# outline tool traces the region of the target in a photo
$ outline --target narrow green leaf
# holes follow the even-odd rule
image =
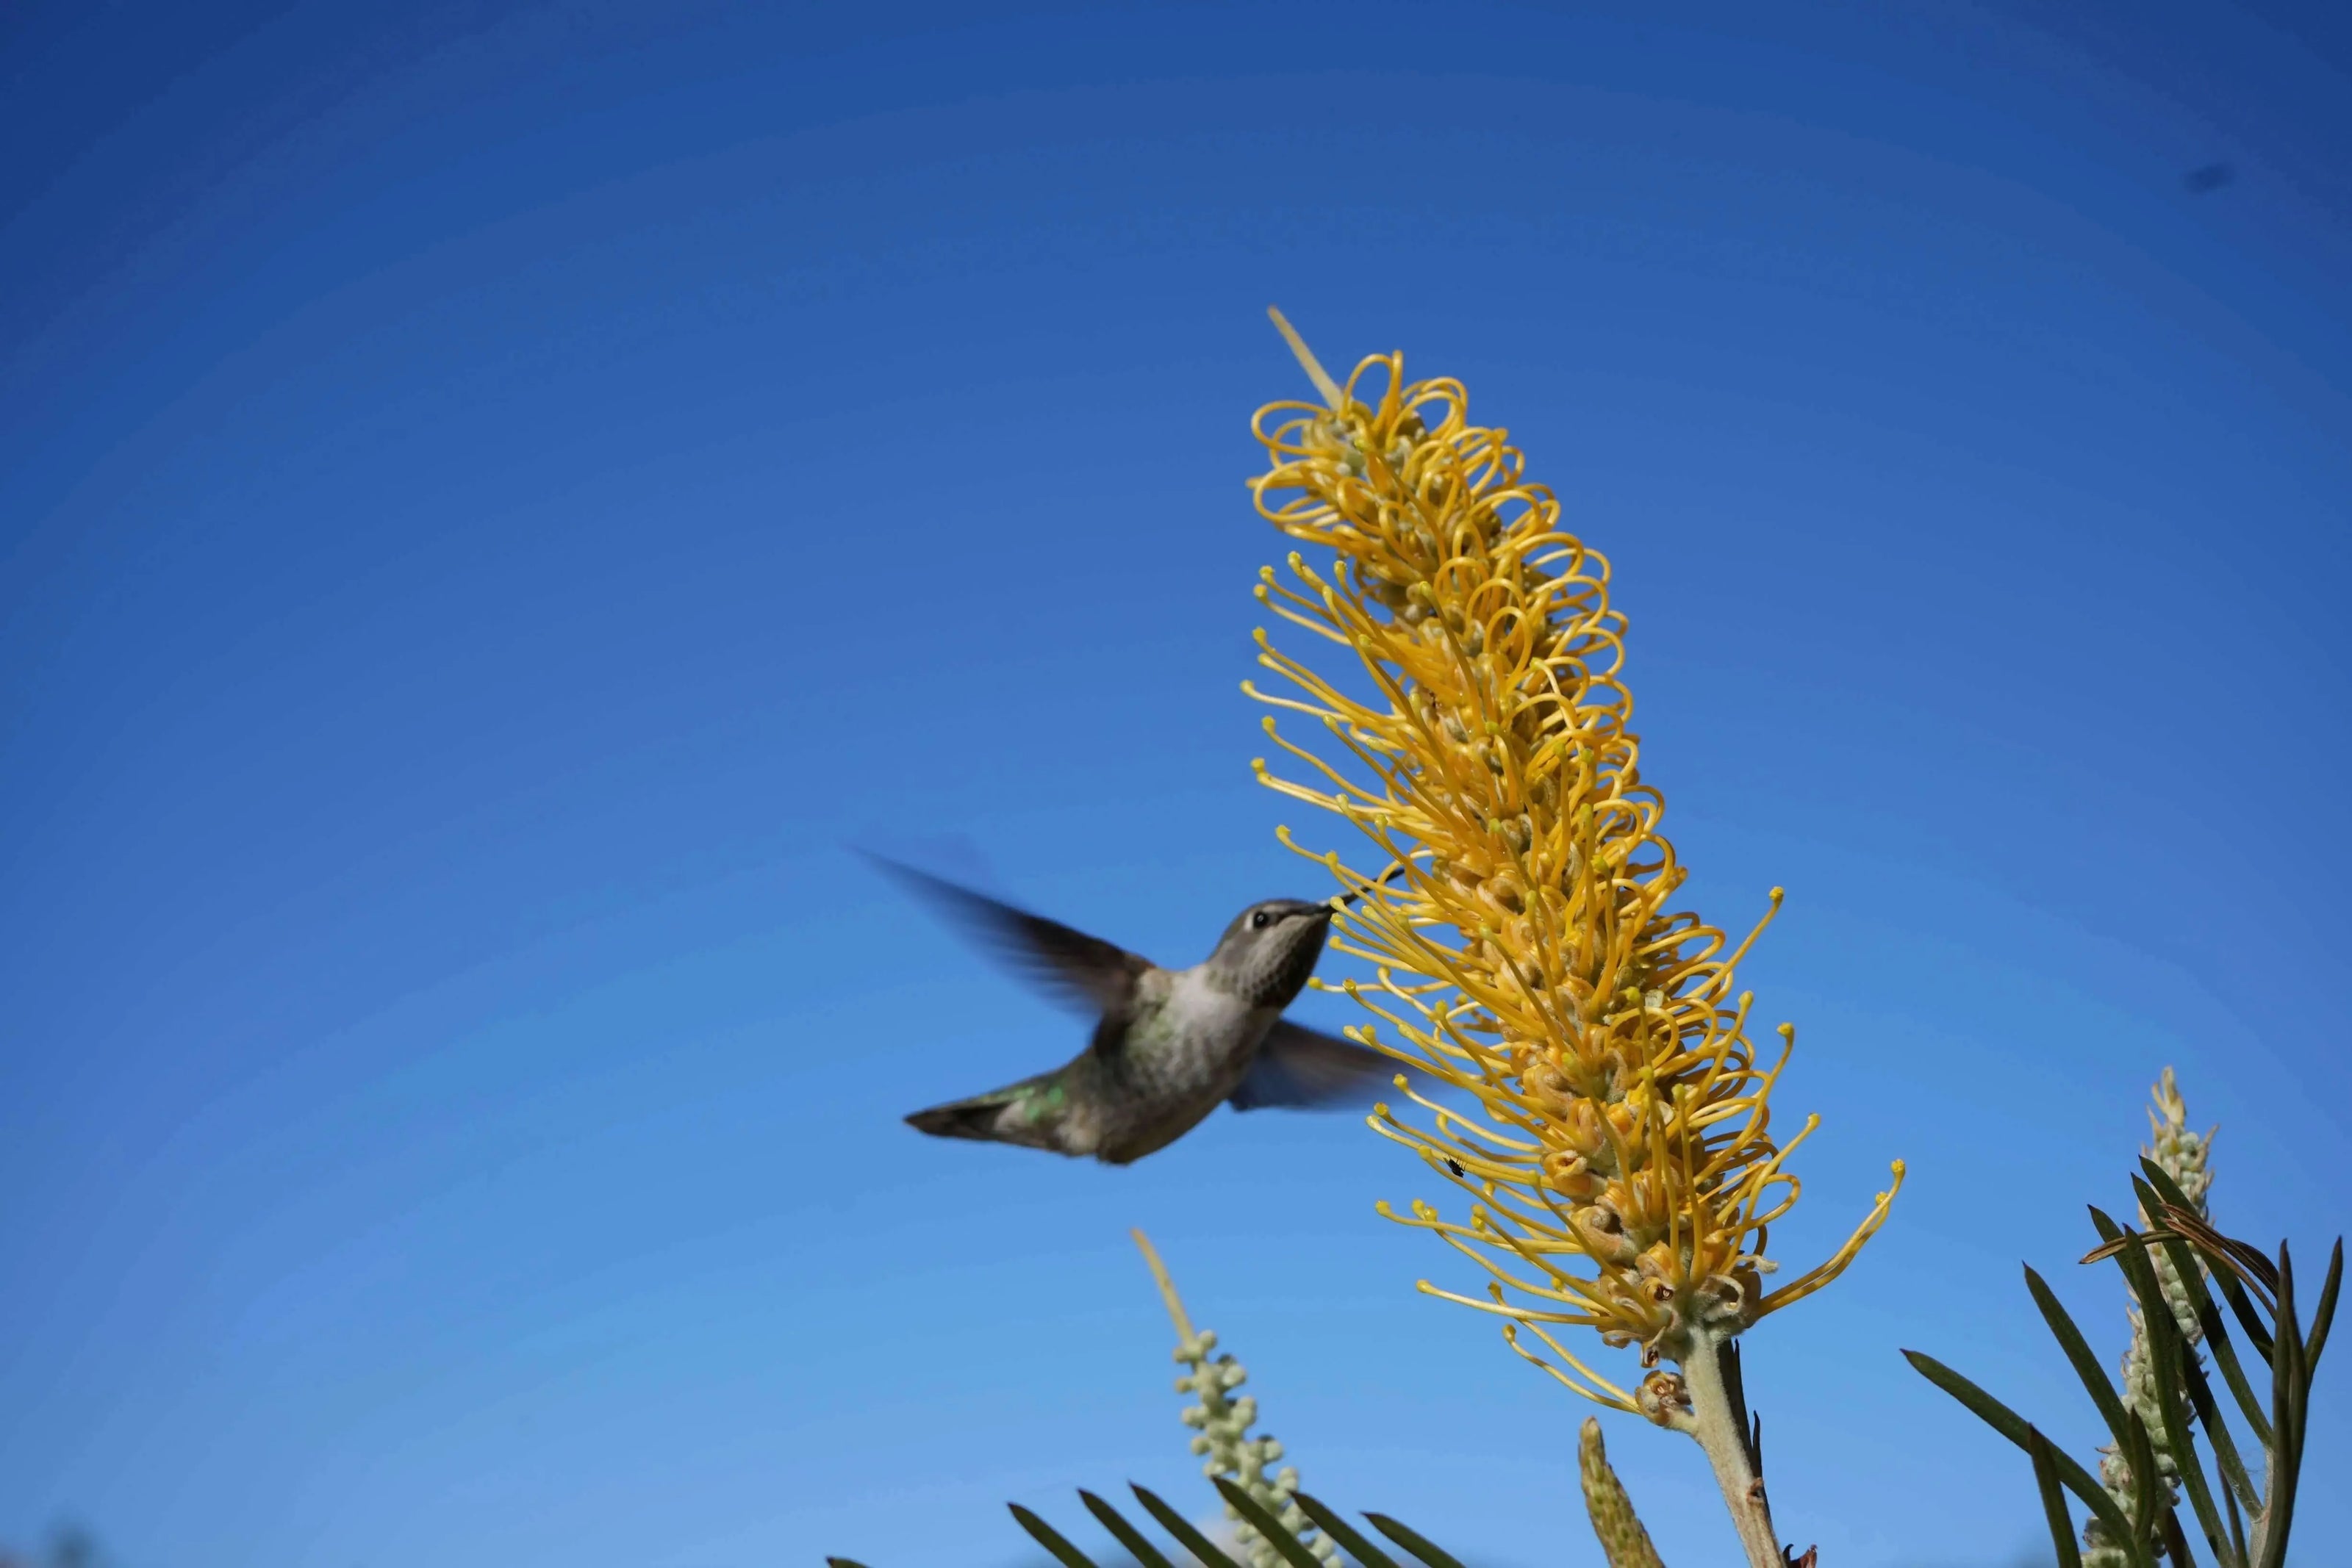
[[[2271,1427],[2263,1403],[2256,1398],[2219,1309],[2205,1283],[2199,1256],[2188,1242],[2177,1237],[2168,1237],[2162,1243],[2168,1259],[2179,1277],[2196,1312],[2206,1346],[2210,1349],[2240,1409],[2262,1446],[2271,1443]]]
[[[2239,1453],[2238,1446],[2213,1396],[2210,1384],[2197,1360],[2195,1350],[2181,1340],[2179,1358],[2190,1406],[2209,1438],[2226,1489],[2249,1500],[2259,1495]]]
[[[2074,1322],[2038,1272],[2029,1266],[2023,1270],[2030,1293],[2117,1442],[2125,1439],[2126,1413],[2120,1398]]]
[[[2242,1284],[2232,1272],[2218,1269],[2211,1276],[2246,1335],[2252,1347],[2267,1365],[2273,1356],[2273,1347],[2271,1333],[2263,1325],[2256,1310]]]
[[[1149,1490],[1139,1484],[1130,1483],[1132,1490],[1155,1519],[1206,1568],[1242,1568],[1234,1560],[1217,1548],[1181,1514]]]
[[[2241,1261],[2223,1252],[2209,1258],[2212,1267],[2211,1278],[2221,1291],[2255,1352],[2268,1364],[2272,1352],[2271,1333],[2263,1325],[2240,1278]],[[2154,1161],[2143,1157],[2141,1164],[2150,1184],[2168,1203],[2189,1210],[2194,1207],[2179,1186]],[[2109,1228],[2114,1224],[2094,1208],[2095,1222],[2104,1220]],[[2210,1250],[2201,1246],[2197,1249],[2201,1254]],[[2103,1228],[2103,1236],[2112,1237]]]
[[[2194,1447],[2194,1430],[2182,1396],[2188,1381],[2183,1367],[2189,1350],[2161,1291],[2152,1261],[2138,1233],[2126,1229],[2121,1233],[2126,1244],[2116,1258],[2141,1308],[2152,1364],[2152,1379],[2168,1447],[2202,1529],[2218,1557],[2227,1551],[2228,1536]],[[2154,1472],[2139,1470],[2137,1457],[2132,1461],[2139,1483],[2140,1501],[2151,1501],[2155,1495]]]
[[[2074,1527],[2058,1476],[2054,1451],[2037,1429],[2028,1426],[2029,1452],[2057,1559],[2058,1568],[2083,1568]]]
[[[1902,1354],[1918,1372],[2021,1449],[2028,1449],[2028,1423],[1976,1385],[1931,1356],[1906,1349]],[[2088,1472],[2065,1454],[2053,1450],[2053,1463],[2063,1483],[2105,1523],[2115,1541],[2128,1543],[2132,1540],[2129,1523],[2115,1501]]]
[[[2259,1495],[2240,1457],[2234,1437],[2221,1416],[2194,1347],[2180,1334],[2152,1257],[2137,1247],[2145,1265],[2138,1271],[2125,1270],[2144,1312],[2149,1311],[2142,1288],[2157,1291],[2155,1310],[2160,1312],[2175,1377],[2169,1382],[2187,1395],[2189,1407],[2204,1428],[2213,1448],[2225,1490],[2235,1493],[2248,1510],[2260,1509]],[[2200,1323],[2217,1350],[2227,1353],[2227,1338],[2213,1339],[2220,1322],[2200,1284],[2198,1259],[2186,1243],[2170,1236],[2160,1241],[2187,1292],[2200,1306]],[[2252,1400],[2250,1389],[2239,1401],[2262,1441],[2268,1443],[2270,1427]],[[2153,1213],[2163,1201],[2148,1183],[2134,1179],[2135,1191],[2144,1209]]]
[[[2163,1196],[2160,1204],[2149,1205],[2143,1197],[2142,1204],[2152,1226],[2179,1231],[2187,1239],[2265,1294],[2275,1294],[2276,1274],[2270,1258],[2259,1249],[2223,1235],[2205,1218],[2197,1204],[2189,1200],[2175,1182],[2153,1160],[2144,1155],[2139,1163],[2149,1180],[2144,1184],[2135,1177],[2135,1186],[2152,1185]]]
[[[1368,1511],[1365,1518],[1381,1533],[1432,1568],[1463,1568],[1458,1561],[1408,1527],[1390,1516]]]
[[[2227,1509],[2228,1536],[2224,1539],[2218,1525],[2210,1522],[2213,1512],[2212,1492],[2201,1469],[2192,1457],[2188,1464],[2178,1468],[2201,1530],[2207,1536],[2220,1568],[2245,1568],[2245,1549],[2235,1495],[2225,1485],[2221,1495]],[[2172,1552],[2168,1542],[2181,1534],[2177,1510],[2168,1501],[2159,1501],[2159,1528],[2152,1536],[2161,1551]],[[2176,1563],[2189,1563],[2185,1551],[2174,1553]]]
[[[2195,1568],[2195,1561],[2179,1521],[2177,1511],[2168,1509],[2165,1512],[2163,1523],[2165,1548],[2173,1568]]]
[[[1019,1504],[1008,1504],[1009,1511],[1024,1530],[1066,1568],[1097,1568],[1095,1563],[1037,1515]]]
[[[2270,1457],[2269,1491],[2261,1534],[2261,1552],[2252,1568],[2281,1568],[2286,1549],[2299,1476],[2305,1398],[2310,1385],[2303,1354],[2305,1344],[2297,1318],[2292,1262],[2288,1248],[2283,1241],[2279,1249],[2276,1327],[2279,1338],[2273,1358],[2273,1418],[2278,1438]]]
[[[2200,1402],[2200,1422],[2205,1426],[2222,1479],[2225,1495],[2239,1500],[2257,1499],[2260,1494],[2239,1452],[2236,1442],[2212,1402],[2210,1393],[2203,1389],[2200,1379],[2200,1387],[2194,1396]],[[2250,1500],[2245,1506],[2257,1506]]]
[[[1308,1493],[1294,1493],[1295,1500],[1312,1521],[1362,1568],[1399,1568],[1395,1563],[1352,1527],[1344,1518]]]
[[[2123,1542],[2126,1550],[2140,1562],[2150,1561],[2152,1533],[2158,1504],[2153,1489],[2146,1479],[2159,1474],[2152,1440],[2142,1414],[2136,1408],[2129,1411],[2117,1435],[2118,1448],[2126,1469],[2136,1480],[2131,1494],[2131,1515]],[[2132,1245],[2129,1232],[2116,1230],[2112,1222],[2094,1207],[2093,1216],[2104,1232],[2115,1231],[2110,1252],[2118,1256]],[[2122,1262],[2128,1290],[2131,1262]]]
[[[1175,1568],[1150,1539],[1145,1536],[1102,1499],[1082,1488],[1078,1494],[1088,1510],[1138,1562],[1141,1568]]]
[[[2153,1537],[2160,1488],[2147,1484],[2142,1479],[2160,1474],[2150,1434],[2137,1410],[2130,1414],[2122,1447],[2124,1457],[2134,1479],[2131,1526],[2133,1541],[2142,1543],[2143,1552]]]
[[[1324,1568],[1324,1564],[1275,1515],[1242,1488],[1225,1478],[1213,1478],[1216,1490],[1247,1523],[1256,1530],[1293,1568]]]
[[[2155,1188],[2164,1203],[2192,1211],[2197,1207],[2168,1172],[2151,1157],[2144,1154],[2139,1158],[2142,1176],[2133,1178],[2136,1184],[2143,1178]],[[2144,1206],[2153,1214],[2154,1206]]]
[[[2315,1375],[2335,1312],[2343,1274],[2344,1247],[2340,1236],[2335,1244],[2329,1270],[2313,1314],[2313,1324],[2305,1344],[2304,1358],[2307,1375]]]

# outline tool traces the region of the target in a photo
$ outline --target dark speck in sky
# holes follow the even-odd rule
[[[2224,162],[2217,162],[2196,168],[2183,176],[2183,185],[2191,194],[2205,194],[2220,189],[2233,182],[2234,172],[2231,165]]]

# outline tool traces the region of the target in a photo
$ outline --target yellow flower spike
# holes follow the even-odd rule
[[[1335,908],[1331,946],[1371,964],[1375,980],[1339,986],[1395,1031],[1360,1037],[1474,1103],[1477,1122],[1411,1089],[1370,1122],[1473,1197],[1469,1224],[1447,1221],[1426,1201],[1381,1212],[1477,1260],[1493,1279],[1488,1300],[1421,1288],[1507,1321],[1511,1347],[1586,1396],[1624,1410],[1636,1403],[1538,1331],[1550,1357],[1519,1343],[1519,1326],[1577,1324],[1680,1367],[1692,1432],[1707,1450],[1757,1568],[1780,1563],[1724,1367],[1733,1336],[1834,1280],[1885,1220],[1904,1167],[1842,1249],[1768,1295],[1766,1235],[1801,1192],[1784,1162],[1814,1124],[1782,1145],[1770,1134],[1770,1101],[1794,1045],[1786,1025],[1777,1060],[1760,1062],[1748,1039],[1751,998],[1735,988],[1736,970],[1781,907],[1780,888],[1740,942],[1670,904],[1689,874],[1661,831],[1664,797],[1640,779],[1622,614],[1611,604],[1609,561],[1560,526],[1560,507],[1501,431],[1471,425],[1458,382],[1405,382],[1401,354],[1370,356],[1337,382],[1278,311],[1270,313],[1321,401],[1270,403],[1252,422],[1270,464],[1249,483],[1259,513],[1288,537],[1331,557],[1261,573],[1258,600],[1284,620],[1355,652],[1359,667],[1335,681],[1257,637],[1260,664],[1291,683],[1296,697],[1259,692],[1274,743],[1313,771],[1302,784],[1254,763],[1261,782],[1352,822],[1392,869],[1377,879],[1281,834],[1285,845],[1325,866],[1351,902]],[[1334,744],[1319,752],[1280,733],[1284,711],[1318,722]]]

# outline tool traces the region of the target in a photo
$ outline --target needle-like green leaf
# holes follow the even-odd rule
[[[2158,1415],[2169,1453],[2209,1542],[2226,1568],[2240,1568],[2229,1556],[2229,1535],[2194,1448],[2194,1432],[2183,1394],[2188,1379],[2184,1370],[2189,1353],[2162,1291],[2142,1236],[2126,1228],[2119,1232],[2125,1243],[2115,1255],[2140,1304],[2149,1353]],[[2158,1489],[2142,1480],[2143,1498],[2152,1498]],[[2135,1476],[2154,1479],[2154,1470],[2141,1471],[2134,1459]]]
[[[1362,1568],[1399,1568],[1395,1563],[1355,1529],[1341,1516],[1307,1493],[1295,1493],[1295,1500],[1310,1519]]]
[[[2232,1245],[2199,1221],[2192,1226],[2181,1228],[2180,1234],[2208,1258],[2213,1281],[2219,1286],[2252,1344],[2267,1364],[2271,1354],[2271,1338],[2243,1285],[2242,1273],[2248,1267],[2243,1258],[2230,1250]],[[2193,1221],[2193,1207],[2172,1178],[2152,1161],[2143,1157],[2142,1166],[2151,1186],[2164,1197],[2166,1209],[2187,1212]],[[2105,1240],[2112,1247],[2117,1229],[2114,1222],[2095,1207],[2091,1211]],[[2104,1247],[2084,1260],[2089,1261],[2106,1251]]]
[[[1018,1504],[1008,1504],[1009,1511],[1023,1528],[1066,1568],[1097,1568],[1087,1557],[1033,1511]]]
[[[1136,1559],[1142,1568],[1174,1568],[1172,1564],[1150,1539],[1146,1537],[1106,1501],[1095,1494],[1081,1489],[1078,1495],[1088,1510]]]
[[[2273,1421],[2278,1432],[2268,1475],[2269,1493],[2260,1532],[2261,1549],[2252,1568],[2282,1568],[2295,1500],[2301,1457],[2305,1400],[2309,1385],[2304,1354],[2305,1344],[2296,1315],[2293,1266],[2288,1247],[2282,1241],[2277,1260],[2276,1320],[2277,1342],[2273,1356]]]
[[[2239,1455],[2235,1441],[2218,1408],[2195,1349],[2179,1331],[2169,1299],[2161,1293],[2162,1281],[2144,1247],[2137,1247],[2145,1266],[2137,1270],[2118,1258],[2145,1313],[2149,1298],[2139,1294],[2144,1287],[2158,1290],[2157,1305],[2164,1319],[2165,1343],[2169,1348],[2175,1375],[2167,1380],[2168,1387],[2186,1393],[2188,1404],[2211,1442],[2223,1483],[2250,1511],[2261,1508],[2260,1496]],[[2186,1244],[2176,1236],[2167,1236],[2161,1243],[2185,1290],[2197,1301],[2206,1301],[2199,1285],[2199,1263]],[[2145,1212],[2158,1212],[2162,1201],[2147,1183],[2134,1178],[2135,1191]],[[2268,1443],[2269,1423],[2251,1409],[2247,1412],[2260,1439]],[[2218,1313],[2200,1312],[2200,1324],[2210,1330],[2218,1326]]]
[[[1463,1568],[1458,1561],[1408,1527],[1390,1517],[1380,1513],[1367,1512],[1366,1518],[1381,1533],[1432,1568]]]
[[[1319,1560],[1275,1516],[1244,1489],[1225,1478],[1213,1478],[1217,1490],[1248,1524],[1257,1531],[1293,1568],[1325,1568]]]
[[[2178,1235],[2167,1235],[2161,1244],[2197,1314],[2205,1344],[2210,1351],[2239,1407],[2262,1446],[2271,1443],[2271,1428],[2264,1406],[2255,1396],[2219,1309],[2204,1282],[2202,1265],[2194,1249]]]
[[[1216,1547],[1180,1513],[1145,1487],[1131,1483],[1131,1490],[1155,1519],[1207,1568],[1242,1568],[1234,1560]]]
[[[2117,1442],[2125,1441],[2126,1413],[2119,1396],[2075,1324],[2039,1273],[2028,1265],[2023,1271],[2030,1293]]]
[[[2195,1561],[2179,1521],[2177,1511],[2167,1510],[2164,1521],[2164,1542],[2172,1568],[2196,1568]]]
[[[2338,1290],[2342,1280],[2344,1254],[2343,1241],[2340,1236],[2335,1245],[2328,1271],[2313,1314],[2313,1322],[2304,1354],[2306,1375],[2315,1375],[2338,1300]]]
[[[2030,1452],[2027,1438],[2028,1422],[1970,1381],[1932,1357],[1907,1349],[1902,1353],[1916,1370],[2018,1447]],[[2113,1500],[2092,1476],[2068,1456],[2053,1450],[2053,1462],[2063,1483],[2106,1525],[2112,1538],[2131,1550],[2131,1526]],[[2139,1561],[2145,1562],[2145,1546],[2141,1546]]]
[[[2057,1559],[2058,1568],[2083,1568],[2071,1516],[2066,1505],[2055,1461],[2055,1452],[2036,1428],[2028,1426],[2028,1448]]]

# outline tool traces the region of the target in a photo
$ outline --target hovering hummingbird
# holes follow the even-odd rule
[[[1280,1016],[1307,983],[1323,948],[1334,904],[1278,899],[1251,904],[1231,922],[1208,958],[1188,969],[1170,970],[1103,940],[908,867],[877,862],[942,908],[1036,982],[1099,1015],[1088,1047],[1062,1067],[985,1093],[917,1112],[905,1120],[931,1135],[1002,1142],[1123,1166],[1158,1151],[1192,1129],[1223,1101],[1237,1109],[1326,1107],[1355,1100],[1397,1068],[1374,1051],[1300,1025]]]

